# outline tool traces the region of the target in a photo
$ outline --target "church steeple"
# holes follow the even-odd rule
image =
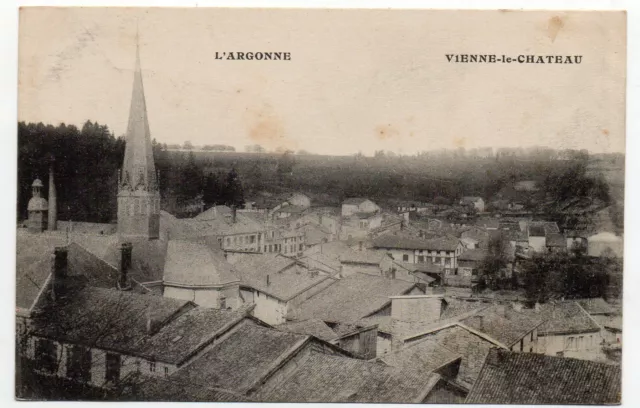
[[[136,33],[136,58],[131,102],[127,130],[125,138],[126,145],[123,165],[119,174],[118,213],[118,231],[121,236],[132,237],[138,237],[150,239],[159,237],[159,218],[160,198],[152,147],[142,77],[138,36]]]
[[[140,60],[138,33],[136,35],[136,58],[131,102],[126,137],[126,145],[124,161],[121,176],[121,186],[136,190],[152,191],[157,190],[157,177],[155,169],[144,91]]]

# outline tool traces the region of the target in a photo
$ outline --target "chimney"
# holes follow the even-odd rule
[[[121,290],[130,290],[131,286],[128,277],[128,273],[131,267],[132,263],[132,243],[122,243],[120,249],[120,259],[118,271],[119,271],[118,284],[118,288]]]
[[[503,304],[497,304],[495,307],[496,314],[501,315],[499,316],[507,318],[507,309],[505,305]]]
[[[148,335],[152,335],[158,332],[162,323],[152,316],[152,312],[151,308],[148,308],[147,311],[146,327],[146,331]]]
[[[52,256],[52,297],[54,301],[63,295],[63,287],[64,281],[68,274],[68,253],[66,247],[56,247]]]
[[[57,228],[57,197],[54,176],[54,159],[52,158],[49,169],[49,182],[48,219],[48,231],[55,231]]]
[[[266,275],[266,283],[268,287],[270,284],[270,276],[268,275]]]

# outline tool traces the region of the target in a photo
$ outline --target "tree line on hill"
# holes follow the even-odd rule
[[[302,191],[312,196],[316,205],[338,205],[345,197],[364,196],[377,200],[396,199],[428,202],[455,203],[463,196],[482,196],[487,202],[504,188],[520,180],[533,180],[539,182],[541,201],[560,203],[574,199],[599,200],[606,204],[611,202],[608,185],[601,177],[587,174],[588,157],[583,154],[571,160],[520,160],[516,157],[485,158],[411,157],[363,157],[301,156],[287,150],[279,154],[249,155],[228,152],[224,155],[210,155],[206,152],[192,152],[172,151],[167,145],[153,142],[156,165],[160,172],[160,187],[163,201],[174,214],[189,203],[203,201],[206,208],[215,204],[242,205],[243,201],[264,191],[272,193]],[[55,163],[60,219],[100,222],[112,221],[116,215],[117,171],[121,166],[124,153],[124,138],[115,136],[106,126],[88,121],[80,129],[62,124],[58,126],[22,122],[18,124],[18,218],[25,219],[27,203],[31,195],[30,186],[37,175],[44,181],[46,195],[48,156],[56,157]]]

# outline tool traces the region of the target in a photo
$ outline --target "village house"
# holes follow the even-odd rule
[[[548,237],[556,237],[552,239],[555,245],[560,245],[558,237],[556,234],[560,233],[557,223],[553,222],[535,221],[527,224],[528,242],[528,248],[534,252],[543,253],[549,251],[547,244]]]
[[[256,307],[253,313],[256,317],[267,323],[276,325],[284,323],[287,313],[293,308],[319,292],[323,291],[334,283],[333,277],[316,268],[310,268],[307,264],[280,254],[266,254],[258,256],[248,256],[233,265],[240,277],[240,295],[244,303],[254,303]]]
[[[470,404],[511,404],[544,405],[559,403],[577,405],[612,405],[620,403],[621,389],[621,372],[619,367],[588,361],[534,354],[515,353],[494,348],[489,353],[476,382],[464,402]]]
[[[237,309],[244,303],[240,297],[240,279],[234,268],[226,259],[224,252],[218,248],[212,247],[204,243],[174,240],[170,240],[168,244],[162,283],[164,289],[163,295],[170,298],[187,300],[204,307],[226,309]]]
[[[544,320],[538,331],[539,339],[539,352],[551,356],[560,356],[598,361],[607,359],[602,350],[603,337],[602,328],[576,301],[562,301],[538,306],[536,309],[528,309],[524,311]]]
[[[348,217],[353,215],[357,213],[373,213],[380,212],[380,207],[372,201],[368,199],[364,198],[348,198],[343,201],[342,206],[342,211],[341,215],[344,217]]]
[[[403,234],[387,234],[378,237],[373,240],[373,248],[381,250],[386,250],[391,255],[394,260],[411,263],[430,263],[442,266],[447,274],[454,274],[457,267],[457,258],[462,252],[464,248],[459,239],[455,237],[446,236],[429,239],[423,239],[410,236]]]

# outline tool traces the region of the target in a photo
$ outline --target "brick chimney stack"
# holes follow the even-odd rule
[[[128,275],[130,269],[132,264],[132,243],[122,243],[120,249],[120,260],[118,268],[119,273],[118,282],[118,288],[121,290],[130,290],[131,287]]]
[[[56,247],[52,256],[52,297],[54,301],[58,299],[64,295],[64,281],[68,275],[68,253],[66,247]]]

